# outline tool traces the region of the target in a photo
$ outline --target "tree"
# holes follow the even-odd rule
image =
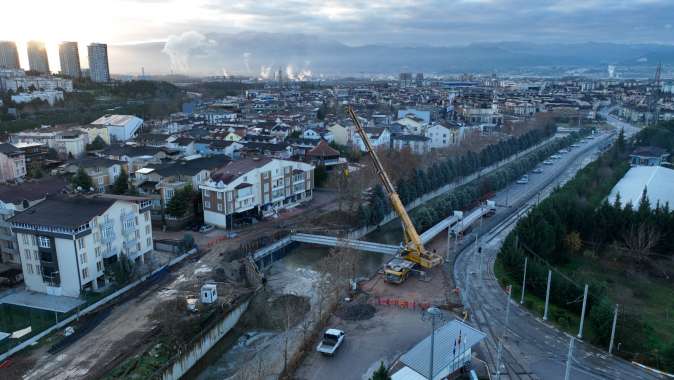
[[[327,180],[328,178],[328,174],[324,165],[320,164],[315,168],[314,173],[314,181],[315,187],[319,188],[323,186]]]
[[[119,195],[124,194],[128,191],[129,188],[128,183],[128,176],[125,170],[124,171],[123,167],[120,174],[115,181],[112,186],[112,193],[117,194]]]
[[[382,360],[380,364],[379,368],[375,371],[370,379],[371,380],[390,380],[391,378],[392,377],[388,376],[388,372]]]
[[[72,183],[75,188],[80,188],[85,191],[89,191],[90,188],[93,188],[93,183],[90,177],[83,168],[79,168],[76,174],[72,178]]]
[[[131,280],[134,276],[135,272],[134,262],[124,253],[120,253],[116,262],[106,268],[106,274],[110,277],[112,277],[118,286],[125,284]]]
[[[107,145],[103,139],[99,136],[96,136],[96,137],[92,142],[91,144],[87,144],[86,149],[89,151],[97,150],[101,150],[107,147]]]
[[[166,213],[171,216],[178,218],[185,216],[188,212],[192,210],[193,200],[195,193],[189,185],[181,189],[175,191],[173,196],[170,200],[166,206]]]

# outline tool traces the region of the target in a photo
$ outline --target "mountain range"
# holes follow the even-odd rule
[[[619,68],[652,67],[659,62],[666,66],[674,64],[674,45],[603,43],[595,42],[564,44],[559,43],[543,44],[524,42],[497,42],[444,46],[391,46],[377,45],[351,46],[335,40],[301,34],[244,32],[233,34],[197,34],[200,38],[183,38],[179,36],[166,42],[154,42],[129,45],[110,45],[109,50],[111,70],[115,73],[139,73],[142,66],[148,74],[165,74],[171,72],[178,74],[205,75],[240,74],[268,77],[280,68],[285,69],[285,76],[332,75],[381,74],[394,75],[403,71],[443,74],[466,72],[530,72],[534,70],[561,71],[577,69],[606,72],[607,65],[615,65]]]

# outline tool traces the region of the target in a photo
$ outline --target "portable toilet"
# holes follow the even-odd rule
[[[214,303],[217,299],[217,286],[214,284],[206,284],[201,287],[201,301],[203,304],[207,304]]]

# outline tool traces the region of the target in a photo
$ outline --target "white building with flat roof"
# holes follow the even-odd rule
[[[139,131],[143,124],[143,119],[129,115],[105,115],[90,123],[95,126],[103,126],[107,127],[110,138],[113,141],[126,141],[135,137]]]
[[[650,207],[654,209],[658,205],[663,206],[669,204],[670,211],[674,206],[674,170],[660,166],[635,166],[628,170],[621,180],[617,183],[611,191],[607,201],[613,205],[619,193],[620,201],[623,208],[627,203],[631,203],[634,208],[638,207],[643,195],[644,189],[646,189],[647,197],[650,203]]]

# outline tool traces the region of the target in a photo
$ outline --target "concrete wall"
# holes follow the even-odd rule
[[[234,309],[230,311],[228,315],[220,321],[208,331],[204,333],[198,341],[194,344],[190,350],[182,353],[166,368],[161,372],[161,380],[178,380],[190,369],[221,339],[234,327],[248,307],[250,301],[247,300]]]

